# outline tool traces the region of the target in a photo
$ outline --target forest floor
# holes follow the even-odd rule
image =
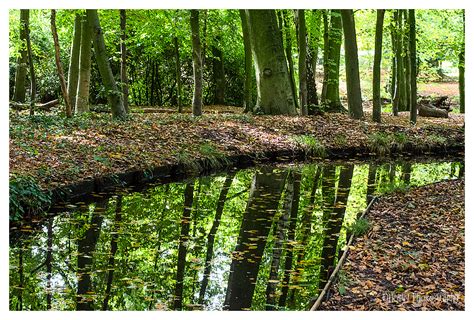
[[[345,114],[326,114],[319,116],[298,117],[282,116],[254,116],[242,113],[242,108],[222,106],[205,106],[202,118],[192,117],[188,108],[184,114],[171,113],[171,109],[150,110],[160,112],[148,113],[147,109],[141,113],[132,113],[131,120],[124,122],[112,121],[109,114],[95,113],[69,119],[53,115],[43,115],[32,117],[10,113],[10,180],[23,176],[30,176],[44,189],[52,189],[85,180],[135,170],[142,170],[176,164],[191,164],[197,159],[206,159],[212,165],[223,164],[228,156],[247,155],[256,160],[265,161],[265,154],[281,150],[319,156],[349,148],[369,149],[373,154],[389,154],[391,150],[399,151],[407,145],[424,149],[464,145],[464,115],[452,114],[446,119],[420,118],[416,126],[409,125],[408,113],[401,113],[397,118],[385,113],[382,117],[382,125],[369,121],[352,120]]]
[[[332,287],[330,299],[321,305],[320,310],[464,310],[465,262],[464,254],[465,236],[464,179],[437,183],[412,189],[406,193],[395,193],[382,197],[369,211],[367,217],[371,224],[371,230],[366,234],[356,239],[350,249],[349,254],[338,277],[338,282]]]

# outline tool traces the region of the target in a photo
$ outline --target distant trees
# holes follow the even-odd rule
[[[14,88],[13,101],[20,102],[25,102],[26,87],[25,86],[28,59],[27,52],[27,48],[26,43],[29,26],[29,9],[20,9],[20,41],[21,45],[20,50],[20,54],[17,60],[17,65],[15,77],[15,83]]]

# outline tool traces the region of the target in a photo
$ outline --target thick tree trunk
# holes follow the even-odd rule
[[[79,69],[76,99],[75,106],[75,114],[81,114],[90,110],[89,105],[90,78],[91,76],[91,55],[92,41],[91,36],[92,32],[86,16],[85,14],[81,14],[81,30],[80,34],[81,40],[80,39],[79,62]]]
[[[213,256],[213,252],[215,237],[219,227],[224,207],[228,192],[230,189],[235,173],[230,173],[232,174],[227,175],[220,193],[219,198],[217,204],[216,212],[213,223],[209,232],[207,242],[205,266],[203,277],[199,293],[199,298],[198,303],[203,305],[206,291],[212,267],[211,262]]]
[[[113,118],[116,119],[126,119],[126,111],[123,103],[122,92],[118,89],[107,55],[104,39],[103,31],[100,25],[98,14],[96,9],[86,9],[88,23],[92,29],[94,52],[101,77],[106,90],[108,103],[111,109]]]
[[[34,116],[34,108],[36,100],[36,79],[33,61],[30,33],[29,26],[26,30],[27,35],[26,40],[28,56],[29,69],[30,75],[30,106],[29,108],[31,117],[33,114]]]
[[[243,218],[236,247],[234,251],[230,272],[224,305],[224,308],[232,310],[250,309],[261,260],[273,219],[277,209],[286,177],[285,173],[274,171],[265,167],[257,172],[253,180],[245,212]]]
[[[459,63],[458,67],[459,73],[459,91],[460,109],[460,113],[465,113],[465,13],[464,8],[462,12],[463,24],[463,30],[460,53],[459,54]]]
[[[194,182],[186,184],[184,197],[183,214],[181,220],[181,228],[179,241],[178,254],[177,270],[176,279],[176,283],[174,295],[174,310],[181,310],[182,308],[183,299],[184,279],[187,249],[187,243],[189,239],[190,224],[191,216],[191,209],[193,205],[194,186]]]
[[[127,70],[127,60],[126,37],[126,9],[120,9],[120,18],[121,40],[120,44],[121,58],[120,72],[123,98],[123,106],[126,113],[129,113],[128,99],[129,93],[129,88]]]
[[[416,77],[417,71],[416,73],[417,68],[416,63],[417,63],[416,40],[416,28],[415,13],[414,9],[409,9],[409,14],[408,18],[409,24],[409,48],[410,54],[411,76],[411,94],[410,117],[410,121],[412,124],[416,124],[417,116],[417,84]]]
[[[182,88],[181,81],[181,66],[179,52],[179,45],[178,38],[176,35],[173,39],[175,52],[175,74],[176,72],[177,93],[176,91],[178,111],[180,113],[182,112],[181,91],[181,86]]]
[[[274,10],[246,10],[251,38],[251,46],[255,63],[257,84],[257,102],[254,112],[274,115],[278,114],[295,115],[297,114],[290,82],[281,38],[276,36],[279,32],[275,12]]]
[[[72,112],[70,100],[69,98],[63,70],[61,61],[60,60],[60,52],[59,43],[56,26],[56,10],[52,9],[51,12],[51,29],[53,37],[55,52],[55,59],[56,65],[61,87],[61,90],[65,105],[65,112],[67,117],[72,117]]]
[[[191,10],[190,19],[191,29],[192,33],[193,63],[193,77],[194,83],[193,98],[192,107],[194,116],[202,116],[202,101],[203,79],[202,61],[201,50],[201,46],[199,32],[199,10]]]
[[[342,22],[340,10],[331,10],[331,24],[329,32],[327,66],[328,70],[327,79],[327,86],[325,98],[323,104],[327,106],[328,111],[335,112],[345,111],[341,103],[339,93],[339,77],[340,55],[342,40]]]
[[[298,43],[299,57],[298,61],[299,75],[299,98],[301,115],[308,115],[308,97],[307,74],[307,50],[306,31],[305,10],[297,10]]]
[[[294,65],[292,51],[292,38],[291,34],[288,10],[281,10],[282,20],[283,24],[281,29],[284,30],[285,38],[285,53],[288,65],[289,78],[291,85],[292,93],[294,101],[295,107],[298,108],[298,100],[296,87]]]
[[[341,11],[344,33],[345,55],[346,77],[348,108],[350,117],[356,119],[360,119],[364,118],[364,115],[362,107],[362,102],[360,80],[359,70],[358,53],[355,27],[354,14],[352,9],[345,9]]]
[[[373,108],[372,117],[373,121],[380,123],[381,121],[381,97],[380,93],[381,79],[381,72],[380,67],[382,55],[383,26],[385,9],[378,9],[377,12],[376,28],[375,35],[374,65],[373,66]]]
[[[244,85],[244,90],[243,94],[244,98],[243,103],[244,108],[244,112],[252,112],[251,92],[252,76],[251,77],[252,67],[252,54],[250,40],[249,28],[247,19],[246,14],[244,9],[240,9],[239,12],[241,20],[243,38],[244,48],[244,60],[245,58],[244,69],[245,76]]]
[[[74,113],[76,109],[76,100],[77,90],[79,78],[79,62],[81,46],[81,15],[76,12],[74,23],[73,41],[72,42],[70,56],[68,75],[68,87],[67,89],[71,104],[71,108]]]
[[[26,88],[25,86],[27,70],[28,60],[26,41],[27,41],[27,35],[29,28],[29,9],[20,9],[20,40],[22,44],[20,51],[20,55],[17,62],[15,78],[15,83],[13,96],[12,100],[21,103],[25,102]]]

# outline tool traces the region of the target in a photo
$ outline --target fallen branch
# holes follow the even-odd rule
[[[58,105],[60,100],[56,99],[51,101],[50,101],[43,104],[35,104],[34,108],[43,110],[48,111],[54,106]],[[30,108],[30,104],[22,103],[11,101],[10,106],[12,109],[20,111],[21,110],[27,110]]]
[[[328,280],[328,281],[323,289],[320,293],[317,300],[316,301],[311,308],[310,311],[315,311],[321,304],[327,291],[329,290],[329,288],[336,277],[336,276],[343,264],[347,256],[349,251],[349,247],[352,243],[354,238],[354,234],[351,234],[350,238],[346,245],[346,250],[344,250],[344,254],[342,256],[339,260],[338,263],[332,273]],[[369,210],[377,198],[377,196],[373,197],[371,201],[359,219],[362,219],[366,214]]]
[[[448,117],[448,110],[425,105],[419,105],[418,110],[418,112],[419,116],[426,117],[449,118]]]

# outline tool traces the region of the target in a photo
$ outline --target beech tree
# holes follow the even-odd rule
[[[26,92],[25,84],[27,71],[28,58],[27,51],[27,46],[26,42],[27,38],[27,34],[29,27],[29,9],[21,9],[20,12],[20,43],[21,41],[20,56],[18,57],[15,78],[15,84],[14,88],[13,101],[20,102],[25,102],[25,98]]]
[[[192,34],[193,64],[193,78],[194,82],[193,97],[192,108],[194,116],[202,116],[202,93],[203,79],[202,66],[201,45],[199,33],[199,10],[191,10],[190,18],[191,30]]]
[[[382,44],[384,15],[385,11],[384,9],[378,9],[377,12],[376,28],[375,37],[374,61],[373,70],[373,106],[372,117],[373,121],[381,123],[381,108],[380,85],[380,67],[382,55]]]
[[[241,20],[242,32],[244,48],[244,74],[245,78],[244,81],[243,98],[243,102],[244,112],[248,112],[252,111],[251,100],[251,90],[252,78],[251,74],[252,70],[252,54],[250,40],[249,28],[245,10],[241,9],[240,8],[239,13]]]
[[[252,51],[255,63],[255,68],[257,87],[257,102],[254,112],[268,114],[279,114],[296,115],[296,110],[287,68],[282,41],[280,37],[275,36],[279,33],[275,10],[246,10],[246,13],[249,25]]]
[[[71,107],[72,111],[75,111],[77,91],[78,86],[79,70],[79,63],[81,40],[81,16],[78,12],[75,15],[74,23],[73,38],[71,46],[69,65],[68,73],[67,88],[68,95],[70,99]]]
[[[89,111],[89,94],[90,88],[91,66],[91,51],[92,47],[91,30],[86,14],[81,14],[81,28],[80,37],[81,35],[79,53],[78,80],[76,97],[75,108],[75,113],[80,114]]]
[[[416,40],[416,29],[415,10],[410,8],[408,15],[409,31],[409,43],[410,63],[411,73],[410,80],[411,96],[410,103],[411,101],[410,110],[410,121],[412,124],[416,124],[417,116],[417,84],[416,75],[417,63]]]
[[[308,115],[308,98],[307,75],[307,57],[306,52],[307,48],[306,33],[305,10],[297,10],[297,19],[298,41],[298,47],[299,57],[298,61],[299,77],[299,99],[300,105],[301,115]]]

